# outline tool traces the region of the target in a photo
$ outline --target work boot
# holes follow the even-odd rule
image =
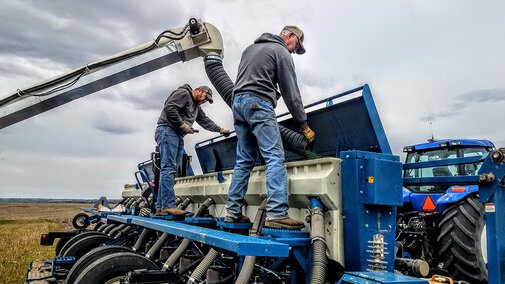
[[[249,223],[250,221],[249,217],[248,217],[244,215],[240,215],[240,217],[236,218],[230,217],[232,216],[227,216],[224,218],[224,222],[229,223]]]
[[[155,216],[165,216],[167,215],[165,212],[164,214],[161,208],[156,208],[156,211]]]
[[[279,219],[271,219],[266,221],[264,226],[267,227],[277,229],[283,229],[296,230],[301,229],[305,226],[303,222],[296,220],[292,218],[288,217],[289,218]]]
[[[185,215],[190,212],[183,210],[176,207],[172,207],[170,208],[166,208],[162,209],[162,213],[165,213],[165,215],[168,215],[179,216]]]

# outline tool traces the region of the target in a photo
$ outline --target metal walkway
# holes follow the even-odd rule
[[[136,225],[155,230],[164,232],[207,244],[214,247],[237,253],[237,255],[243,256],[252,255],[257,256],[280,257],[289,257],[289,245],[259,238],[246,236],[190,225],[183,223],[136,216],[126,215],[119,216],[115,215],[109,215],[106,219],[120,223]]]

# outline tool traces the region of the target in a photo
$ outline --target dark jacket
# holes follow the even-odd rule
[[[190,126],[196,121],[201,126],[205,129],[215,132],[219,132],[220,127],[207,117],[196,101],[194,99],[192,95],[192,88],[187,84],[185,84],[174,91],[170,95],[165,102],[164,106],[157,123],[159,125],[165,125],[169,126],[182,135],[186,134],[179,128],[184,122]]]
[[[244,50],[239,67],[236,83],[234,91],[234,96],[246,93],[253,95],[270,102],[275,108],[278,100],[282,94],[284,101],[295,121],[303,129],[307,124],[307,119],[297,82],[294,63],[292,58],[283,39],[279,36],[268,33],[264,33],[251,45]],[[279,90],[277,89],[278,84]]]

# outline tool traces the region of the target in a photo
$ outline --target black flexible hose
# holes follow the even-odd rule
[[[127,202],[125,204],[125,206],[124,204],[125,209],[129,209],[131,205],[135,200],[133,198],[129,198]]]
[[[183,202],[178,205],[177,208],[182,210],[186,209],[187,206],[192,203],[192,200],[190,198],[186,198]]]
[[[175,201],[175,203],[176,207],[184,201],[179,197],[177,197]]]
[[[97,222],[93,229],[94,231],[98,231],[101,226],[102,228],[103,223],[101,222]]]
[[[229,275],[224,277],[218,281],[216,282],[207,282],[207,284],[219,284],[226,283],[231,280],[234,276],[235,275],[231,274]]]
[[[124,229],[127,225],[126,224],[122,224],[118,226],[112,230],[108,233],[108,236],[112,237],[120,230]]]
[[[136,242],[133,248],[132,247],[133,251],[137,252],[140,248],[144,242],[149,232],[149,229],[145,228],[144,228],[139,238]]]
[[[126,235],[131,232],[134,228],[130,226],[127,227],[117,233],[114,237],[114,239],[117,239],[122,237]]]
[[[110,224],[110,226],[109,226],[102,231],[104,234],[108,234],[108,233],[119,225],[116,224]]]
[[[147,253],[145,256],[145,257],[149,259],[153,259],[154,256],[161,248],[166,242],[166,241],[169,236],[169,234],[165,232],[162,235],[151,248]]]
[[[246,256],[243,263],[242,268],[234,284],[245,284],[249,283],[249,281],[252,275],[256,261],[256,256]],[[252,236],[259,236],[260,234],[266,218],[266,207],[267,199],[265,198],[259,207],[256,214],[254,222],[249,235]]]
[[[221,96],[227,105],[231,108],[233,101],[233,92],[234,84],[224,69],[221,57],[217,56],[207,56],[204,60],[205,68],[208,78]],[[308,143],[305,137],[301,134],[285,127],[281,125],[279,125],[280,134],[283,142],[284,148],[299,155],[304,156]]]
[[[191,241],[190,239],[185,238],[178,247],[170,256],[165,263],[162,268],[163,272],[173,267],[177,261],[182,255],[190,245]],[[198,210],[195,215],[195,217],[200,217],[203,212],[214,203],[213,199],[209,197],[203,202]]]
[[[101,223],[104,224],[97,229],[98,232],[102,232],[107,228],[110,226],[112,226],[112,224],[107,224]]]
[[[179,259],[189,246],[192,240],[185,238],[177,248],[170,256],[165,263],[162,268],[162,271],[166,271],[174,266]]]
[[[201,280],[203,276],[214,260],[218,257],[219,253],[215,249],[211,248],[203,260],[192,273],[187,283],[187,284],[191,284],[200,283]]]

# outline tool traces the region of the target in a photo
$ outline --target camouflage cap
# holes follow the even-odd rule
[[[198,89],[204,91],[206,93],[206,97],[207,101],[211,104],[213,103],[212,95],[212,91],[209,87],[205,86],[201,86],[196,89]]]
[[[298,39],[298,48],[296,52],[298,54],[304,54],[306,50],[305,49],[303,45],[304,38],[304,34],[302,30],[296,26],[285,26],[284,29],[289,31],[296,35]]]

